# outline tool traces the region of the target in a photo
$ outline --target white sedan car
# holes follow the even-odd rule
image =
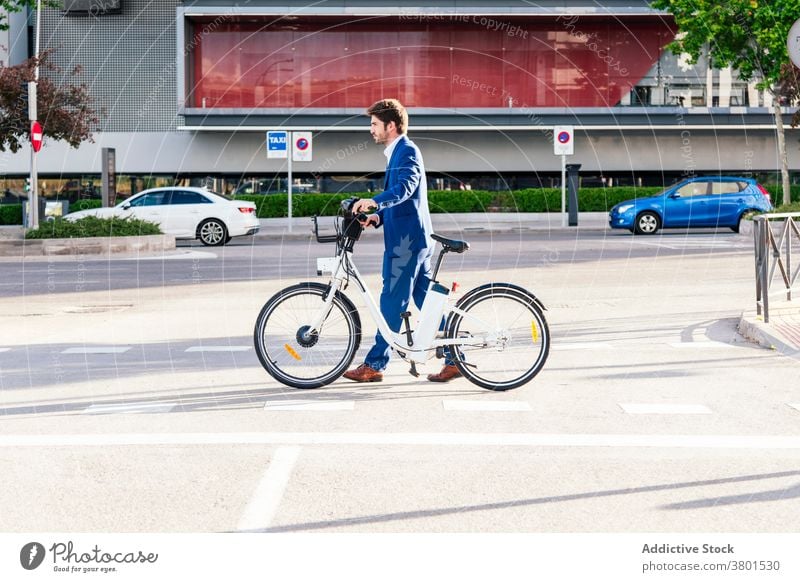
[[[68,214],[65,219],[74,221],[87,216],[95,216],[100,218],[119,217],[130,217],[157,223],[165,234],[172,234],[178,239],[199,239],[204,245],[213,246],[225,245],[232,237],[256,234],[259,230],[259,221],[256,215],[256,208],[254,202],[232,200],[202,188],[184,187],[166,187],[146,190],[128,198],[114,207],[90,209]]]

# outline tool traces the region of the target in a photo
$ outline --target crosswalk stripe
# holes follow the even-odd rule
[[[635,403],[620,403],[619,405],[625,413],[630,414],[712,414],[712,412],[707,406],[696,404],[657,404]]]
[[[173,402],[162,403],[161,401],[156,403],[136,403],[122,404],[100,405],[92,405],[84,410],[82,414],[127,414],[150,413],[168,413],[178,404]]]
[[[123,346],[116,347],[110,346],[95,346],[97,347],[67,348],[60,353],[65,354],[113,354],[126,352],[130,350],[130,346],[121,347]]]
[[[482,400],[442,400],[444,410],[453,411],[530,411],[531,407],[528,402],[520,401],[504,401]]]
[[[714,341],[690,341],[688,342],[674,342],[667,344],[671,347],[681,349],[698,349],[721,348],[735,348],[736,346],[727,343]]]
[[[193,346],[186,349],[185,352],[240,352],[252,350],[252,346],[228,346],[220,345],[218,346]]]
[[[613,349],[610,344],[602,342],[586,342],[560,343],[554,342],[552,345],[552,349],[557,350],[580,350],[603,349],[601,350]]]
[[[323,401],[312,400],[282,400],[278,401],[266,401],[264,409],[268,411],[345,411],[354,410],[355,401],[349,400]]]

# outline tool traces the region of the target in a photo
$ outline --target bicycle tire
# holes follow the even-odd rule
[[[321,327],[321,333],[303,341],[302,334],[303,328],[318,314],[330,286],[312,282],[305,282],[288,287],[280,291],[267,301],[257,317],[254,332],[255,350],[261,364],[270,375],[280,382],[294,388],[309,389],[321,387],[338,379],[349,367],[359,347],[361,339],[361,322],[358,312],[352,302],[341,291],[336,291],[331,307]]]
[[[491,345],[481,342],[471,345],[453,346],[449,348],[455,364],[463,376],[480,387],[496,391],[510,390],[526,384],[541,371],[549,355],[550,341],[549,328],[543,313],[544,307],[534,295],[521,287],[504,283],[492,283],[470,290],[455,306],[465,312],[468,317],[456,312],[451,312],[446,325],[448,338],[474,337],[486,333],[496,333],[499,339]],[[472,318],[485,322],[490,329],[475,322]]]

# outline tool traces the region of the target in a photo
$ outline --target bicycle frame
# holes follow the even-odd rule
[[[401,357],[417,363],[424,363],[430,358],[431,351],[448,346],[471,345],[489,346],[504,340],[496,330],[491,332],[488,324],[453,305],[446,303],[441,313],[435,315],[439,318],[454,312],[478,324],[485,330],[484,334],[467,338],[434,339],[427,345],[417,345],[412,334],[413,345],[409,346],[407,334],[403,330],[396,332],[392,331],[383,316],[369,288],[365,285],[357,268],[352,259],[352,252],[340,247],[337,251],[336,262],[329,283],[329,290],[325,297],[325,303],[314,320],[309,325],[309,333],[319,332],[331,309],[333,298],[336,291],[341,291],[349,280],[354,281],[379,331],[387,342]]]

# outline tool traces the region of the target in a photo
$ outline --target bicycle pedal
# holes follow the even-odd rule
[[[411,362],[409,372],[412,376],[417,377],[421,376],[420,375],[416,368],[416,364],[413,362]]]

